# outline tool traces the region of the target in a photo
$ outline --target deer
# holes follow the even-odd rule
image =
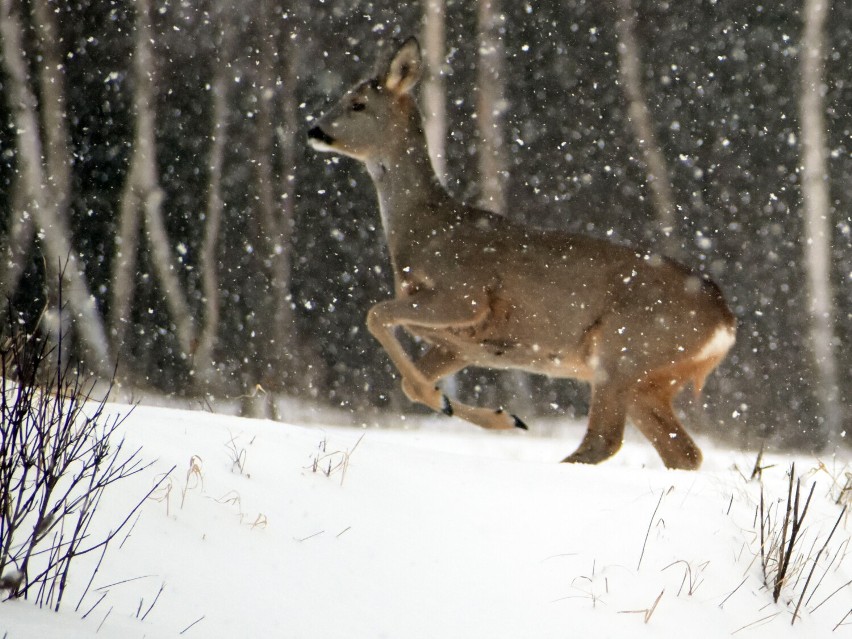
[[[420,112],[413,91],[423,72],[420,45],[411,37],[377,66],[377,74],[353,87],[328,111],[312,122],[307,141],[315,150],[348,156],[364,164],[374,184],[393,274],[394,296],[370,307],[365,324],[398,370],[403,391],[410,400],[487,429],[528,429],[519,417],[503,409],[472,406],[445,396],[437,382],[469,366],[520,370],[558,378],[574,378],[592,385],[587,429],[577,449],[562,462],[596,464],[612,457],[622,446],[627,419],[651,442],[667,468],[693,470],[701,465],[702,453],[676,416],[671,402],[689,382],[698,397],[708,375],[720,364],[735,341],[735,319],[716,283],[668,258],[589,236],[516,224],[506,216],[459,202],[447,192],[433,171]],[[421,341],[425,350],[415,361],[396,333],[400,328]]]

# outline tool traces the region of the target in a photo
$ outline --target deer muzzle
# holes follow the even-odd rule
[[[311,146],[318,150],[324,151],[325,150],[331,150],[335,141],[333,137],[328,134],[318,126],[313,126],[308,132],[308,139]]]

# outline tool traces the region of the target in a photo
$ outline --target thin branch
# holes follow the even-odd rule
[[[650,531],[653,525],[653,521],[660,506],[664,495],[664,491],[661,491],[661,494],[656,506],[651,516],[643,543],[641,553],[638,562],[637,567],[637,571],[640,569],[646,548],[646,545],[649,537]]]

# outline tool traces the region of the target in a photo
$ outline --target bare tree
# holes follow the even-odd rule
[[[499,0],[478,0],[478,36],[479,54],[477,68],[477,91],[476,112],[479,135],[478,161],[480,185],[480,206],[501,214],[506,214],[506,203],[505,186],[508,173],[508,157],[505,142],[503,114],[506,110],[503,33],[505,17],[500,9]],[[492,387],[495,393],[504,395],[498,387],[503,387],[514,395],[517,409],[528,412],[532,410],[531,395],[532,391],[529,376],[521,371],[496,373],[496,383]]]
[[[279,6],[286,18],[282,23],[278,49],[280,53],[282,83],[277,95],[280,99],[278,124],[275,129],[281,161],[278,193],[281,219],[279,242],[280,249],[279,262],[281,285],[281,292],[278,302],[281,307],[279,316],[287,333],[288,340],[280,346],[284,349],[286,383],[289,389],[297,393],[310,390],[321,373],[322,366],[316,357],[310,356],[314,346],[301,339],[296,329],[296,321],[291,288],[292,282],[293,243],[296,215],[296,172],[304,142],[297,87],[300,79],[300,69],[303,61],[301,40],[302,36],[302,21],[296,17],[293,2],[279,2]]]
[[[17,290],[22,275],[27,265],[27,259],[31,252],[35,231],[34,221],[28,210],[26,199],[19,184],[14,184],[12,198],[12,216],[6,242],[0,254],[0,299],[3,303],[0,309],[0,322],[2,322],[6,311],[5,300],[12,298]]]
[[[618,12],[616,27],[618,39],[619,74],[628,105],[628,119],[641,152],[656,214],[658,230],[663,240],[663,247],[667,253],[672,254],[678,252],[674,240],[676,207],[666,161],[657,138],[642,83],[640,48],[636,36],[636,16],[631,0],[617,0],[616,4]]]
[[[804,27],[801,46],[801,81],[799,106],[801,126],[802,193],[804,223],[804,254],[808,283],[807,290],[810,315],[810,342],[817,373],[816,393],[820,401],[822,413],[822,434],[826,444],[838,444],[843,430],[844,411],[838,393],[838,373],[834,350],[835,332],[835,311],[831,278],[831,224],[824,111],[824,67],[825,45],[824,26],[829,7],[829,0],[805,0],[803,15]]]
[[[220,323],[220,313],[221,305],[217,261],[220,233],[224,208],[222,189],[222,180],[225,151],[228,134],[228,89],[230,70],[232,32],[233,26],[230,22],[227,3],[220,3],[218,16],[220,37],[218,61],[215,67],[211,90],[213,102],[213,117],[211,143],[208,164],[209,178],[203,240],[200,253],[200,263],[204,308],[204,318],[193,360],[193,367],[198,385],[203,389],[216,378],[213,359]]]
[[[121,203],[117,252],[112,284],[113,294],[111,325],[112,336],[117,348],[121,347],[129,319],[139,239],[140,216],[144,219],[146,233],[151,250],[154,269],[159,280],[171,317],[175,325],[178,342],[185,357],[191,354],[195,346],[196,328],[178,276],[179,265],[172,252],[162,213],[163,192],[159,184],[156,160],[154,87],[154,59],[151,46],[152,36],[149,0],[136,0],[136,34],[133,70],[136,85],[134,95],[135,129],[132,155]]]
[[[57,215],[67,219],[71,187],[70,164],[70,145],[66,117],[65,94],[62,57],[57,46],[56,27],[52,12],[48,8],[46,0],[35,0],[31,5],[40,55],[39,73],[40,111],[43,122],[45,175],[51,199],[57,210]],[[1,298],[9,298],[14,294],[26,265],[34,237],[34,226],[32,217],[28,215],[14,215],[12,222],[9,244],[7,248],[7,259],[3,262]],[[23,212],[25,207],[18,202],[14,209]],[[47,285],[52,287],[57,283],[50,277]]]
[[[445,0],[424,0],[422,37],[425,51],[425,75],[422,92],[425,121],[424,125],[432,163],[439,179],[444,183],[446,174],[446,147],[447,125],[446,92],[444,66],[446,43],[446,13]]]
[[[57,46],[58,41],[57,30],[54,18],[54,12],[50,7],[47,0],[34,0],[32,4],[34,23],[37,27],[38,40],[42,57],[40,66],[39,83],[41,98],[41,112],[44,124],[46,173],[48,177],[48,189],[60,216],[67,216],[71,195],[71,165],[70,136],[68,130],[63,57]]]
[[[254,121],[254,158],[256,199],[259,225],[259,245],[265,247],[261,268],[265,271],[268,287],[259,303],[258,322],[266,347],[248,372],[247,392],[259,385],[266,391],[282,391],[290,384],[296,384],[295,365],[296,336],[295,321],[291,304],[291,242],[293,227],[293,184],[285,177],[285,191],[279,191],[276,160],[283,156],[285,172],[292,175],[294,161],[294,104],[287,105],[284,127],[276,128],[280,109],[281,83],[277,81],[284,75],[292,82],[292,71],[289,67],[295,52],[288,47],[288,59],[281,64],[281,53],[275,33],[262,29],[258,33],[257,86],[257,111]],[[272,393],[252,397],[253,401],[244,402],[245,411],[258,416],[277,416]],[[273,5],[270,0],[259,0],[258,7],[262,25],[274,23]],[[292,92],[292,84],[284,88],[287,93]]]
[[[68,141],[62,121],[64,110],[64,81],[58,67],[47,71],[45,82],[54,82],[42,96],[47,126],[53,125],[62,130],[50,132],[46,149],[41,138],[36,99],[30,86],[22,36],[22,25],[19,15],[12,9],[12,0],[0,0],[0,35],[3,58],[8,78],[8,94],[17,132],[17,160],[21,183],[19,200],[28,210],[12,216],[16,218],[26,218],[30,215],[41,231],[46,263],[51,279],[64,278],[64,289],[75,330],[80,339],[83,359],[89,369],[103,375],[110,375],[111,363],[104,325],[85,277],[83,264],[71,243],[71,233],[67,218],[68,187],[67,167]],[[46,10],[43,21],[36,25],[47,65],[49,55],[56,65],[55,28]],[[31,234],[23,220],[17,230],[20,239],[26,240]],[[37,19],[40,10],[36,1]]]
[[[478,34],[479,56],[477,68],[477,93],[476,112],[479,131],[479,142],[478,163],[481,189],[480,205],[499,213],[505,213],[506,206],[504,186],[508,163],[504,141],[502,116],[506,108],[504,88],[504,53],[501,30],[505,18],[499,9],[499,0],[478,0]]]
[[[250,137],[252,148],[254,206],[256,214],[252,216],[249,232],[258,246],[254,267],[262,280],[252,293],[258,354],[242,371],[242,413],[258,417],[278,417],[274,398],[277,393],[297,393],[310,387],[314,369],[313,363],[302,358],[303,345],[298,337],[291,289],[292,251],[296,204],[295,177],[301,141],[301,128],[297,87],[300,58],[300,7],[295,3],[258,0],[255,6],[261,24],[275,24],[273,29],[259,29],[253,32],[255,56],[247,72],[254,75],[253,91],[257,108],[251,123]]]

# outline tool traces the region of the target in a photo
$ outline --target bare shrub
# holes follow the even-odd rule
[[[106,403],[113,386],[112,382],[95,398],[95,381],[85,377],[80,367],[63,360],[62,329],[54,336],[55,346],[44,336],[21,333],[10,311],[7,335],[0,342],[0,594],[6,598],[34,598],[36,603],[59,610],[73,559],[98,550],[102,553],[140,507],[146,496],[106,533],[95,533],[92,525],[106,488],[151,466],[140,459],[140,449],[127,451],[123,439],[116,441],[115,433],[127,415],[107,415]]]
[[[813,600],[814,604],[809,610],[814,612],[835,595],[852,583],[848,582],[820,601],[814,598],[828,572],[842,563],[845,555],[840,552],[845,542],[832,553],[830,544],[847,510],[845,504],[840,510],[833,526],[823,539],[819,534],[813,536],[810,545],[804,542],[805,522],[814,493],[814,483],[802,502],[801,480],[796,475],[795,463],[788,472],[789,479],[783,513],[780,508],[781,501],[767,505],[762,483],[758,512],[759,518],[760,560],[764,583],[776,603],[786,591],[784,598],[791,606],[795,603],[791,623],[795,622]]]

